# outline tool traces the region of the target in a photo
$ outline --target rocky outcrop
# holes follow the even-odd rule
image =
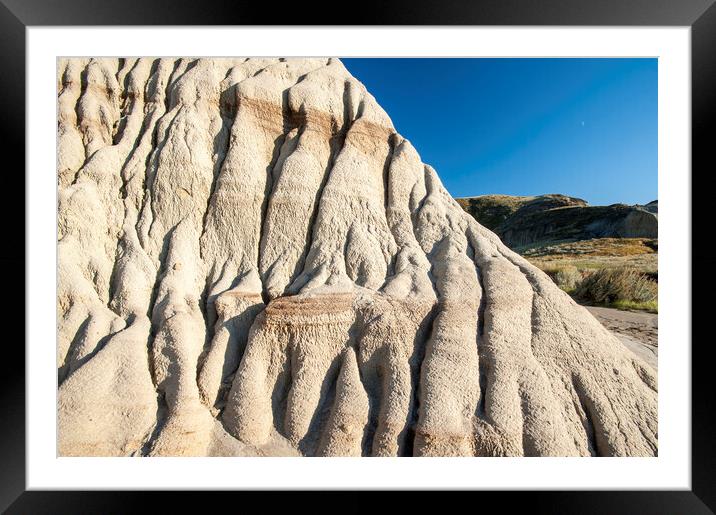
[[[152,456],[232,455],[415,456],[651,456],[657,453],[656,372],[624,349],[615,337],[536,269],[463,211],[369,93],[336,59],[60,59],[58,79],[58,379],[59,455]]]
[[[658,215],[658,200],[654,200],[644,205],[636,205],[638,206],[635,206],[640,208],[656,215]]]
[[[616,204],[608,206],[590,206],[584,200],[557,194],[550,194],[534,197],[523,197],[503,195],[489,195],[457,199],[461,206],[479,222],[497,233],[505,244],[514,249],[538,244],[543,245],[550,243],[576,241],[597,238],[658,238],[658,204],[656,200],[644,206],[630,206],[623,204]]]

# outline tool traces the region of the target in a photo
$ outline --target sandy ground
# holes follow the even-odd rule
[[[600,307],[585,307],[608,329],[616,334],[626,347],[656,368],[658,360],[658,315],[650,313],[626,311]]]

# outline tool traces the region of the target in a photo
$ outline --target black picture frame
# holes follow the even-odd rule
[[[11,514],[143,512],[155,502],[161,503],[163,513],[187,507],[187,492],[89,492],[25,491],[26,455],[25,428],[25,378],[24,325],[17,323],[32,306],[24,304],[24,278],[33,272],[25,267],[24,197],[33,193],[25,189],[25,139],[33,136],[25,133],[25,94],[26,27],[46,25],[454,25],[691,26],[692,118],[692,212],[692,277],[699,279],[692,289],[692,487],[690,491],[477,492],[481,509],[499,501],[500,511],[509,513],[513,507],[529,505],[530,513],[586,513],[613,514],[626,513],[703,514],[716,512],[716,432],[713,425],[716,406],[711,367],[713,352],[708,325],[711,293],[716,286],[714,270],[716,259],[709,248],[712,195],[716,162],[712,129],[716,122],[716,0],[491,0],[460,4],[455,0],[435,2],[412,0],[385,2],[364,1],[348,12],[337,6],[334,15],[318,4],[303,3],[299,8],[279,8],[274,3],[213,0],[125,0],[121,3],[93,0],[0,0],[0,145],[5,166],[2,184],[6,194],[2,203],[4,248],[0,255],[0,268],[4,273],[6,291],[0,300],[4,321],[4,370],[0,377],[0,508]],[[365,511],[373,507],[355,492],[341,493],[321,494],[323,507],[342,505],[341,511]],[[249,506],[255,493],[206,492],[214,503],[234,503],[237,495]],[[291,494],[291,502],[300,504],[306,492]],[[414,492],[409,499],[422,503],[423,495]],[[465,500],[453,498],[456,507]],[[10,337],[13,327],[19,337]]]

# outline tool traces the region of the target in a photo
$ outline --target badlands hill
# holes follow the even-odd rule
[[[636,205],[615,204],[607,206],[591,206],[585,200],[558,194],[531,196],[487,195],[457,199],[459,204],[481,224],[498,234],[504,243],[513,249],[528,246],[585,240],[596,238],[658,238],[658,202],[654,201],[644,206]]]
[[[387,114],[337,59],[69,59],[58,62],[58,410],[60,455],[141,456],[235,455],[402,456],[654,456],[657,452],[657,375],[550,280],[462,210],[405,138],[396,133]]]

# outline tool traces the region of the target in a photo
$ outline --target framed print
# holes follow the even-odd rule
[[[27,256],[19,257],[18,207],[7,198],[8,270],[25,269],[25,355],[12,348],[6,380],[3,507],[10,513],[135,511],[153,490],[223,490],[227,500],[241,490],[476,490],[491,503],[528,503],[539,511],[598,512],[710,513],[716,504],[708,337],[704,338],[712,259],[704,243],[710,221],[707,165],[713,165],[707,129],[713,124],[716,8],[707,0],[680,5],[544,3],[540,9],[487,1],[470,7],[393,4],[381,10],[380,25],[363,10],[348,26],[303,13],[287,18],[255,4],[227,19],[226,10],[192,2],[175,3],[170,13],[151,2],[125,6],[5,1],[0,12],[3,25],[3,146],[25,172]],[[19,302],[8,295],[7,312]]]

